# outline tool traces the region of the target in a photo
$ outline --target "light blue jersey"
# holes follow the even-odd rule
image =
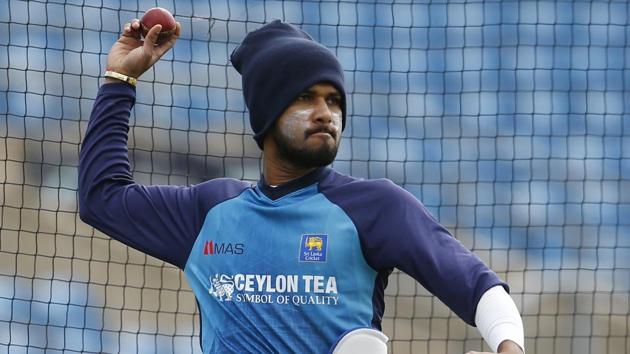
[[[258,189],[246,189],[242,194],[219,205],[209,211],[185,267],[185,273],[200,303],[204,335],[203,348],[212,353],[226,351],[240,353],[285,353],[291,351],[299,353],[324,353],[339,334],[349,328],[372,326],[372,294],[377,273],[365,261],[356,229],[348,216],[318,191],[317,185],[312,185],[273,201]]]

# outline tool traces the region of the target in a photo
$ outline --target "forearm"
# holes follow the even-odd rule
[[[475,322],[481,335],[493,350],[500,353],[521,353],[524,346],[524,337],[522,321],[515,304],[507,292],[501,287],[493,287],[484,293],[477,306],[477,310],[475,316]]]
[[[81,149],[79,165],[79,191],[80,209],[82,216],[90,215],[90,208],[101,208],[100,201],[104,199],[103,193],[107,190],[111,192],[113,187],[122,186],[133,183],[128,156],[127,137],[130,112],[135,100],[135,92],[131,86],[121,83],[114,85],[107,84],[101,87],[95,101]]]

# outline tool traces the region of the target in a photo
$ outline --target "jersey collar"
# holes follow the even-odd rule
[[[261,192],[271,199],[275,200],[291,193],[309,186],[322,180],[332,171],[331,168],[326,166],[318,168],[308,174],[283,184],[276,187],[272,187],[268,185],[263,175],[261,175],[260,180],[257,185]]]

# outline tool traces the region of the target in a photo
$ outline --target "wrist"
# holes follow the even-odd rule
[[[105,78],[105,83],[124,82],[125,82],[135,87],[137,83],[137,78],[130,76],[127,75],[123,73],[107,68],[104,74]]]
[[[499,346],[497,351],[498,353],[515,354],[523,354],[524,352],[520,346],[514,342],[510,340],[504,340]]]
[[[103,80],[103,84],[117,84],[124,83],[124,81],[107,77],[104,77]]]

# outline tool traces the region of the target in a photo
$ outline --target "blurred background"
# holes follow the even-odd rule
[[[137,182],[145,184],[194,184],[217,176],[256,181],[260,174],[260,152],[252,139],[239,76],[227,60],[245,34],[276,18],[295,24],[335,52],[345,70],[348,99],[348,124],[334,168],[357,177],[389,178],[415,195],[457,238],[489,264],[508,284],[524,319],[527,353],[630,353],[630,7],[626,1],[256,1],[252,0],[174,1],[0,1],[0,353],[81,352],[170,353],[199,353],[199,322],[195,299],[180,271],[110,239],[79,221],[76,194],[78,153],[109,51],[124,24],[153,6],[169,8],[184,28],[175,48],[140,79],[129,135],[130,156]],[[392,353],[459,353],[487,348],[474,327],[469,327],[405,274],[393,273],[389,283],[384,327]]]

